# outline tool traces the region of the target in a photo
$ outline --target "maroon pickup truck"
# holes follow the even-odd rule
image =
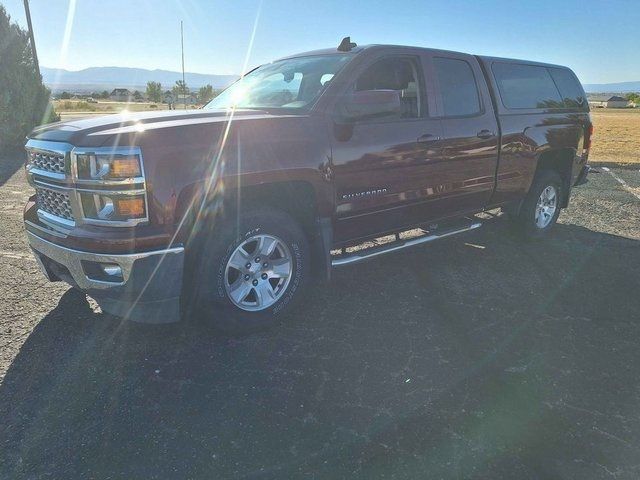
[[[65,281],[90,294],[107,312],[141,322],[164,322],[198,316],[226,331],[246,331],[266,325],[297,301],[316,279],[328,279],[331,269],[479,227],[476,213],[501,207],[524,237],[542,237],[551,229],[575,186],[585,181],[592,128],[585,94],[573,71],[561,66],[414,47],[375,45],[358,47],[347,38],[336,48],[294,55],[253,69],[201,109],[116,115],[49,125],[35,130],[28,139],[26,171],[35,192],[23,212],[28,240],[48,279]],[[386,241],[366,242],[384,236]]]

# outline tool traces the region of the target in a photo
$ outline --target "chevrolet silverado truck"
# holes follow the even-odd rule
[[[573,71],[563,66],[414,47],[381,45],[358,46],[345,37],[339,47],[294,55],[254,68],[199,110],[131,113],[59,123],[38,128],[28,137],[26,171],[35,192],[26,205],[24,219],[29,244],[49,281],[64,280],[94,298],[105,312],[141,322],[170,322],[185,317],[203,319],[224,330],[234,332],[263,328],[288,309],[318,280],[329,279],[332,269],[480,227],[477,213],[500,208],[526,238],[545,237],[568,202],[573,187],[586,181],[592,126],[585,94]]]

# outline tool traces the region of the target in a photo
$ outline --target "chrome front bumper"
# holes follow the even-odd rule
[[[102,254],[75,250],[52,243],[30,232],[27,232],[28,241],[43,272],[50,281],[62,280],[86,292],[99,303],[104,311],[136,321],[152,323],[166,323],[179,320],[180,315],[179,303],[182,284],[184,253],[184,247],[177,247],[156,251],[126,254]]]

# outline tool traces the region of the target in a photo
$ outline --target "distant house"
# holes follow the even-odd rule
[[[591,107],[598,108],[627,108],[629,103],[625,98],[619,96],[613,95],[596,95],[588,98],[588,102]]]
[[[133,97],[133,93],[127,89],[123,88],[116,88],[110,93],[109,98],[114,101],[118,101],[125,102],[131,101]]]

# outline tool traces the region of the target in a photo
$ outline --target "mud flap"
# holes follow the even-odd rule
[[[333,228],[331,218],[327,217],[320,217],[316,219],[316,233],[312,243],[312,267],[318,274],[318,278],[325,282],[330,281],[332,268],[331,261],[331,250],[333,239]]]

